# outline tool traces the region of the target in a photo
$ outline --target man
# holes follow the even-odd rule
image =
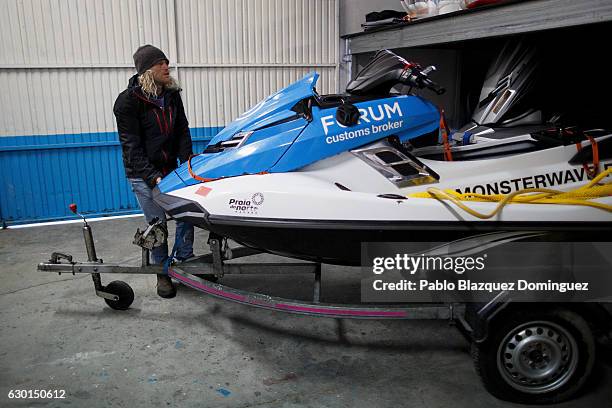
[[[152,200],[152,191],[162,178],[177,167],[177,158],[182,163],[188,160],[192,152],[192,143],[187,121],[177,82],[169,75],[169,61],[161,50],[151,45],[145,45],[138,48],[133,57],[137,73],[129,80],[128,87],[117,97],[114,106],[126,175],[148,223],[156,217],[166,223],[165,212]],[[183,238],[178,244],[176,259],[183,260],[193,256],[193,225],[177,221],[176,235]],[[168,275],[157,275],[157,291],[160,297],[171,298],[176,295],[176,289]],[[168,258],[168,245],[166,244],[152,249],[152,264],[163,264]]]

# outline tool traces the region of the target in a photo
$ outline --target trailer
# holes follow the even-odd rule
[[[471,345],[471,352],[476,370],[487,390],[498,398],[523,403],[549,403],[567,400],[576,394],[586,383],[595,363],[596,336],[612,336],[612,304],[552,304],[515,303],[508,292],[500,292],[487,303],[364,304],[348,305],[321,302],[321,263],[313,262],[270,263],[226,262],[261,253],[261,251],[246,247],[230,248],[226,238],[210,233],[208,243],[210,253],[183,262],[154,265],[150,264],[150,250],[166,242],[168,234],[164,223],[154,220],[142,231],[138,229],[132,242],[141,248],[141,264],[137,266],[103,262],[98,256],[94,242],[92,229],[73,203],[69,208],[83,219],[82,231],[88,258],[85,262],[75,261],[70,254],[54,252],[48,261],[37,264],[39,272],[91,274],[96,296],[103,298],[107,305],[114,310],[128,310],[134,299],[134,292],[126,282],[116,280],[102,284],[102,274],[166,274],[177,281],[200,292],[229,301],[276,311],[303,315],[347,319],[445,320],[458,328]],[[299,274],[310,273],[313,277],[312,301],[281,298],[238,289],[223,284],[219,281],[226,275],[281,274]]]

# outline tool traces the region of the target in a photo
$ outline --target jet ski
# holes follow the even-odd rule
[[[316,90],[318,73],[312,73],[261,101],[224,128],[211,141],[204,152],[193,157],[161,181],[154,191],[154,199],[173,218],[187,221],[214,234],[263,251],[288,257],[340,265],[359,265],[362,242],[446,242],[472,236],[500,232],[540,232],[560,234],[567,240],[588,239],[612,230],[612,194],[610,189],[612,158],[612,133],[604,130],[587,131],[534,121],[537,113],[520,114],[504,125],[522,90],[527,82],[522,76],[533,72],[524,65],[533,58],[533,53],[509,53],[514,61],[489,74],[474,121],[453,133],[447,130],[441,110],[417,92],[429,90],[441,94],[445,90],[431,79],[435,67],[424,68],[389,51],[379,51],[340,95],[319,95]]]

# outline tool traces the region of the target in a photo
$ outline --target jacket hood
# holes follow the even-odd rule
[[[139,87],[138,79],[139,75],[138,74],[134,74],[128,81],[128,83],[127,88],[130,89],[134,88]]]

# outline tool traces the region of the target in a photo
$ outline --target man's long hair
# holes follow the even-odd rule
[[[138,77],[138,81],[143,93],[149,98],[154,98],[158,96],[158,92],[160,87],[155,81],[151,70],[147,70],[142,74]],[[179,88],[177,80],[171,77],[171,81],[169,85],[164,86],[165,89],[175,89]]]

